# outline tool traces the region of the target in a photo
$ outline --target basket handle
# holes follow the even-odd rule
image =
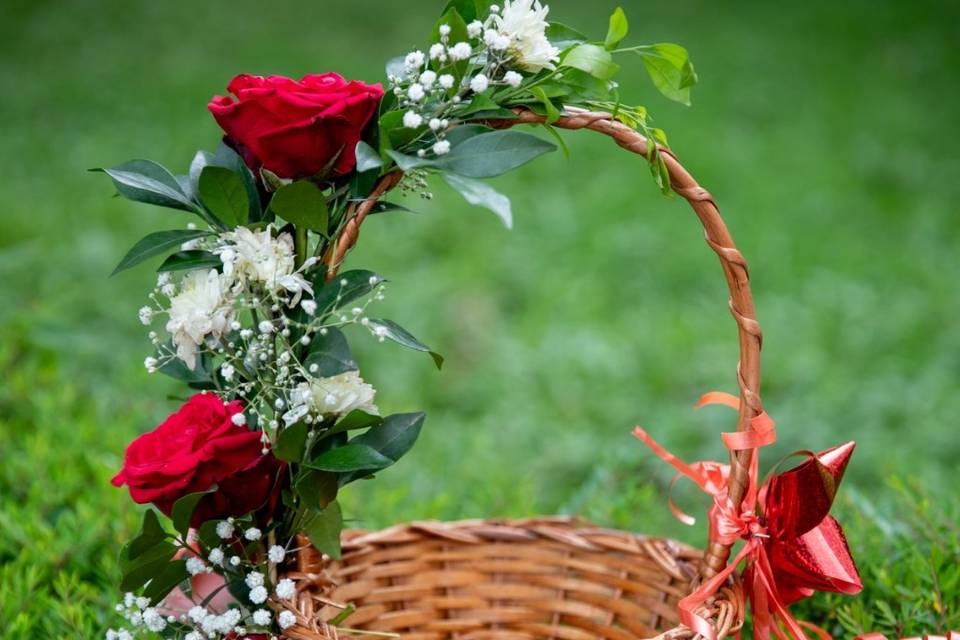
[[[746,261],[737,249],[712,196],[695,181],[669,149],[657,146],[669,173],[672,190],[689,202],[704,228],[706,242],[719,258],[729,291],[729,307],[738,327],[739,355],[737,378],[740,394],[740,406],[737,431],[749,430],[750,420],[763,411],[759,394],[762,333],[756,317]],[[647,138],[607,113],[569,108],[552,126],[571,130],[589,129],[611,137],[620,147],[651,160],[647,155],[648,143]],[[379,198],[399,183],[403,173],[398,170],[383,176],[367,200],[351,206],[348,220],[332,254],[327,256],[328,280],[335,276],[346,254],[357,242],[360,226]],[[731,453],[731,472],[729,482],[729,496],[734,504],[740,504],[746,492],[752,449]],[[723,570],[729,557],[731,546],[712,541],[705,552],[701,573],[704,580]],[[517,109],[517,119],[489,123],[497,127],[508,127],[520,124],[543,124],[546,118],[525,109]]]

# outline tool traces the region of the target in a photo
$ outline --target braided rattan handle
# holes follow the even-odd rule
[[[730,293],[729,307],[738,326],[740,353],[737,374],[741,402],[737,430],[748,430],[750,421],[762,411],[759,393],[762,332],[755,314],[746,261],[736,247],[711,195],[697,183],[668,148],[659,148],[669,173],[672,189],[688,201],[704,227],[706,241],[719,258]],[[622,148],[647,158],[648,141],[644,136],[614,118],[611,114],[568,108],[565,115],[552,124],[563,129],[590,129],[609,136]],[[398,170],[382,177],[369,198],[353,208],[351,216],[340,237],[333,255],[327,257],[330,279],[335,275],[345,255],[357,242],[360,225],[381,196],[398,184],[402,176]],[[739,504],[745,495],[751,450],[731,454],[731,470],[729,495],[734,504]],[[712,542],[704,555],[703,577],[709,577],[723,569],[729,557],[730,546]],[[517,111],[517,119],[490,123],[498,127],[544,123],[545,117],[523,109]]]

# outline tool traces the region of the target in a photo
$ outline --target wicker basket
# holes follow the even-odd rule
[[[355,609],[343,623],[352,633],[397,634],[405,640],[540,640],[634,640],[638,638],[691,638],[697,635],[679,624],[675,605],[701,581],[725,568],[731,548],[715,542],[703,552],[670,540],[605,529],[568,517],[508,521],[418,522],[376,532],[348,531],[343,534],[343,558],[338,562],[322,556],[303,537],[295,567],[288,567],[286,575],[296,581],[300,595],[290,607],[299,622],[284,632],[291,640],[320,640],[346,634],[329,624],[348,602]],[[762,411],[758,394],[761,333],[755,316],[746,263],[734,243],[710,194],[696,183],[669,150],[661,151],[674,191],[688,201],[704,227],[707,243],[718,255],[730,292],[730,308],[739,328],[740,358],[737,374],[740,391],[739,430],[747,430],[750,420]],[[609,136],[622,148],[647,158],[648,140],[609,114],[569,109],[553,126],[569,129],[590,129]],[[739,630],[745,613],[742,591],[734,579],[698,612],[711,621],[721,638]],[[379,197],[398,184],[402,174],[395,172],[383,177],[368,200],[356,205],[334,254],[328,257],[332,275],[358,237],[359,227]],[[734,505],[743,500],[751,450],[732,455],[729,489]],[[493,123],[493,127],[543,123],[543,116],[519,109],[515,120]]]

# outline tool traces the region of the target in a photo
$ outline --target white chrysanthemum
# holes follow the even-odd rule
[[[279,581],[275,588],[275,592],[278,598],[285,600],[293,599],[297,594],[295,583],[290,579],[286,578]]]
[[[291,404],[295,407],[302,407],[320,414],[338,414],[343,415],[357,409],[379,416],[379,410],[373,402],[376,394],[374,387],[363,380],[357,371],[349,371],[331,377],[314,379],[308,383],[301,383],[291,395]]]
[[[534,73],[546,68],[552,69],[559,56],[559,50],[550,43],[545,34],[547,26],[546,17],[549,11],[549,6],[542,6],[539,0],[505,0],[501,13],[493,18],[499,32],[510,39],[509,49],[516,62],[523,69]]]
[[[295,614],[288,610],[283,610],[285,611],[280,612],[277,618],[278,623],[281,629],[286,629],[296,623],[296,618]]]
[[[208,271],[192,271],[183,278],[180,293],[170,299],[169,320],[166,326],[167,331],[171,333],[173,343],[177,349],[177,355],[191,370],[195,369],[197,348],[208,338],[218,339],[229,329],[233,316],[232,301],[228,298],[223,278],[215,269]]]
[[[295,251],[292,237],[287,233],[280,234],[274,238],[272,234],[272,225],[268,225],[264,230],[255,231],[242,226],[222,235],[221,239],[228,243],[213,251],[219,255],[224,265],[223,273],[236,287],[241,288],[249,281],[262,283],[272,291],[285,290],[294,294],[294,304],[298,301],[301,293],[305,291],[312,294],[312,287],[300,273],[309,265],[303,265],[299,270],[295,270]]]

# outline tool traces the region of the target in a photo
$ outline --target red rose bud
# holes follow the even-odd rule
[[[234,78],[227,88],[237,98],[215,96],[207,106],[227,136],[242,146],[242,154],[253,171],[262,166],[281,177],[294,179],[312,176],[331,166],[334,175],[344,175],[355,168],[355,147],[366,124],[375,113],[384,92],[380,84],[369,85],[356,81],[348,82],[336,73],[303,76],[299,82],[282,76],[261,77],[243,74]]]
[[[123,468],[111,481],[116,486],[128,485],[133,501],[141,504],[152,503],[168,517],[176,500],[191,493],[205,491],[217,484],[217,490],[201,499],[192,515],[191,524],[195,527],[208,520],[243,515],[274,503],[277,493],[279,472],[284,466],[271,453],[263,454],[260,433],[235,424],[231,418],[242,411],[242,403],[235,401],[225,405],[215,394],[197,394],[155,429],[138,437],[127,447]]]

